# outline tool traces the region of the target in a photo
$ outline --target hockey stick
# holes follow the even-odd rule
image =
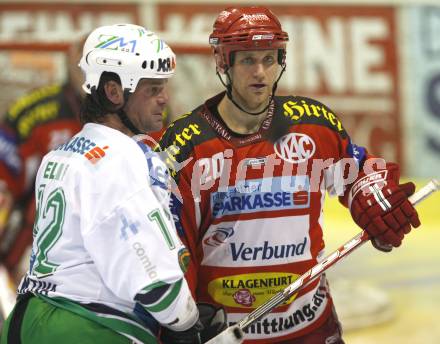
[[[302,275],[294,282],[263,304],[250,313],[242,319],[233,327],[237,326],[241,329],[245,329],[252,324],[264,317],[275,308],[287,300],[301,288],[319,276],[329,268],[369,240],[368,235],[364,230],[340,247]],[[418,191],[409,197],[409,201],[415,206],[436,191],[440,190],[440,183],[434,179]],[[213,344],[218,343],[227,343],[223,337],[223,333],[228,334],[224,331],[207,343]]]

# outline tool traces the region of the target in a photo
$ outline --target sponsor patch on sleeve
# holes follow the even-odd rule
[[[350,157],[354,158],[356,162],[358,167],[362,165],[362,163],[365,159],[366,155],[366,149],[363,147],[350,142],[350,143],[347,147],[347,152]]]

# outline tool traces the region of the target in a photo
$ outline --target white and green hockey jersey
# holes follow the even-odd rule
[[[181,328],[190,327],[197,319],[197,311],[183,275],[182,261],[188,258],[186,249],[179,239],[167,207],[169,194],[167,190],[169,181],[166,167],[151,149],[118,131],[102,125],[89,123],[68,142],[45,156],[39,169],[36,180],[36,193],[37,213],[33,231],[34,240],[29,272],[23,279],[19,287],[19,293],[31,292],[59,305],[71,309],[89,305],[99,306],[95,313],[105,313],[105,308],[129,315],[133,314],[136,296],[145,294],[156,288],[161,288],[160,296],[150,299],[151,304],[143,305],[160,323],[167,324],[180,317]]]

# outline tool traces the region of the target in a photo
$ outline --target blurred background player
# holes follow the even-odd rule
[[[412,183],[399,185],[399,165],[378,160],[379,165],[371,165],[371,157],[364,148],[352,143],[341,122],[329,108],[314,99],[297,96],[275,96],[278,81],[286,68],[286,45],[288,38],[276,16],[265,7],[232,7],[220,12],[209,40],[214,52],[218,75],[226,90],[177,120],[167,129],[160,142],[177,185],[173,208],[177,216],[179,229],[192,257],[187,276],[197,301],[214,303],[226,308],[229,322],[235,322],[292,282],[317,262],[323,254],[322,212],[326,190],[332,195],[339,195],[342,203],[348,207],[355,222],[369,233],[376,248],[385,252],[400,246],[405,234],[420,224],[417,213],[407,199],[416,189]],[[295,298],[246,330],[246,343],[343,343],[340,327],[326,278],[322,276],[302,289]],[[344,163],[356,168],[354,174],[345,175]],[[352,178],[350,184],[344,187],[343,181]]]
[[[83,76],[78,67],[84,39],[77,39],[69,48],[67,55],[67,80],[62,84],[49,85],[35,90],[16,100],[9,108],[0,125],[0,264],[4,264],[16,283],[28,268],[29,253],[32,240],[32,229],[35,213],[34,186],[36,173],[42,158],[46,153],[67,141],[81,129],[79,115],[81,103]]]
[[[198,310],[183,276],[187,251],[179,240],[167,206],[169,201],[167,168],[151,149],[132,136],[162,128],[162,112],[169,98],[166,88],[167,80],[174,74],[175,56],[171,49],[152,32],[136,25],[120,24],[98,28],[90,34],[85,43],[80,65],[86,77],[83,88],[87,94],[81,113],[83,129],[67,142],[45,155],[38,171],[36,181],[37,212],[33,232],[34,239],[29,271],[21,282],[16,306],[6,321],[2,332],[1,343],[91,343],[157,343],[158,324],[162,324],[161,343],[199,343],[202,327]],[[213,313],[200,312],[210,321],[215,314],[215,308]],[[146,69],[145,61],[151,62]]]

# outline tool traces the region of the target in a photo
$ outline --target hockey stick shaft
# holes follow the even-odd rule
[[[302,275],[294,282],[288,286],[282,291],[278,293],[273,297],[250,313],[237,323],[239,328],[244,329],[265,316],[278,306],[287,300],[305,285],[321,275],[329,268],[369,240],[369,237],[366,231],[363,231],[358,234],[314,266]],[[440,184],[437,180],[433,179],[426,185],[411,196],[409,197],[409,201],[415,206],[436,191],[440,189]]]

